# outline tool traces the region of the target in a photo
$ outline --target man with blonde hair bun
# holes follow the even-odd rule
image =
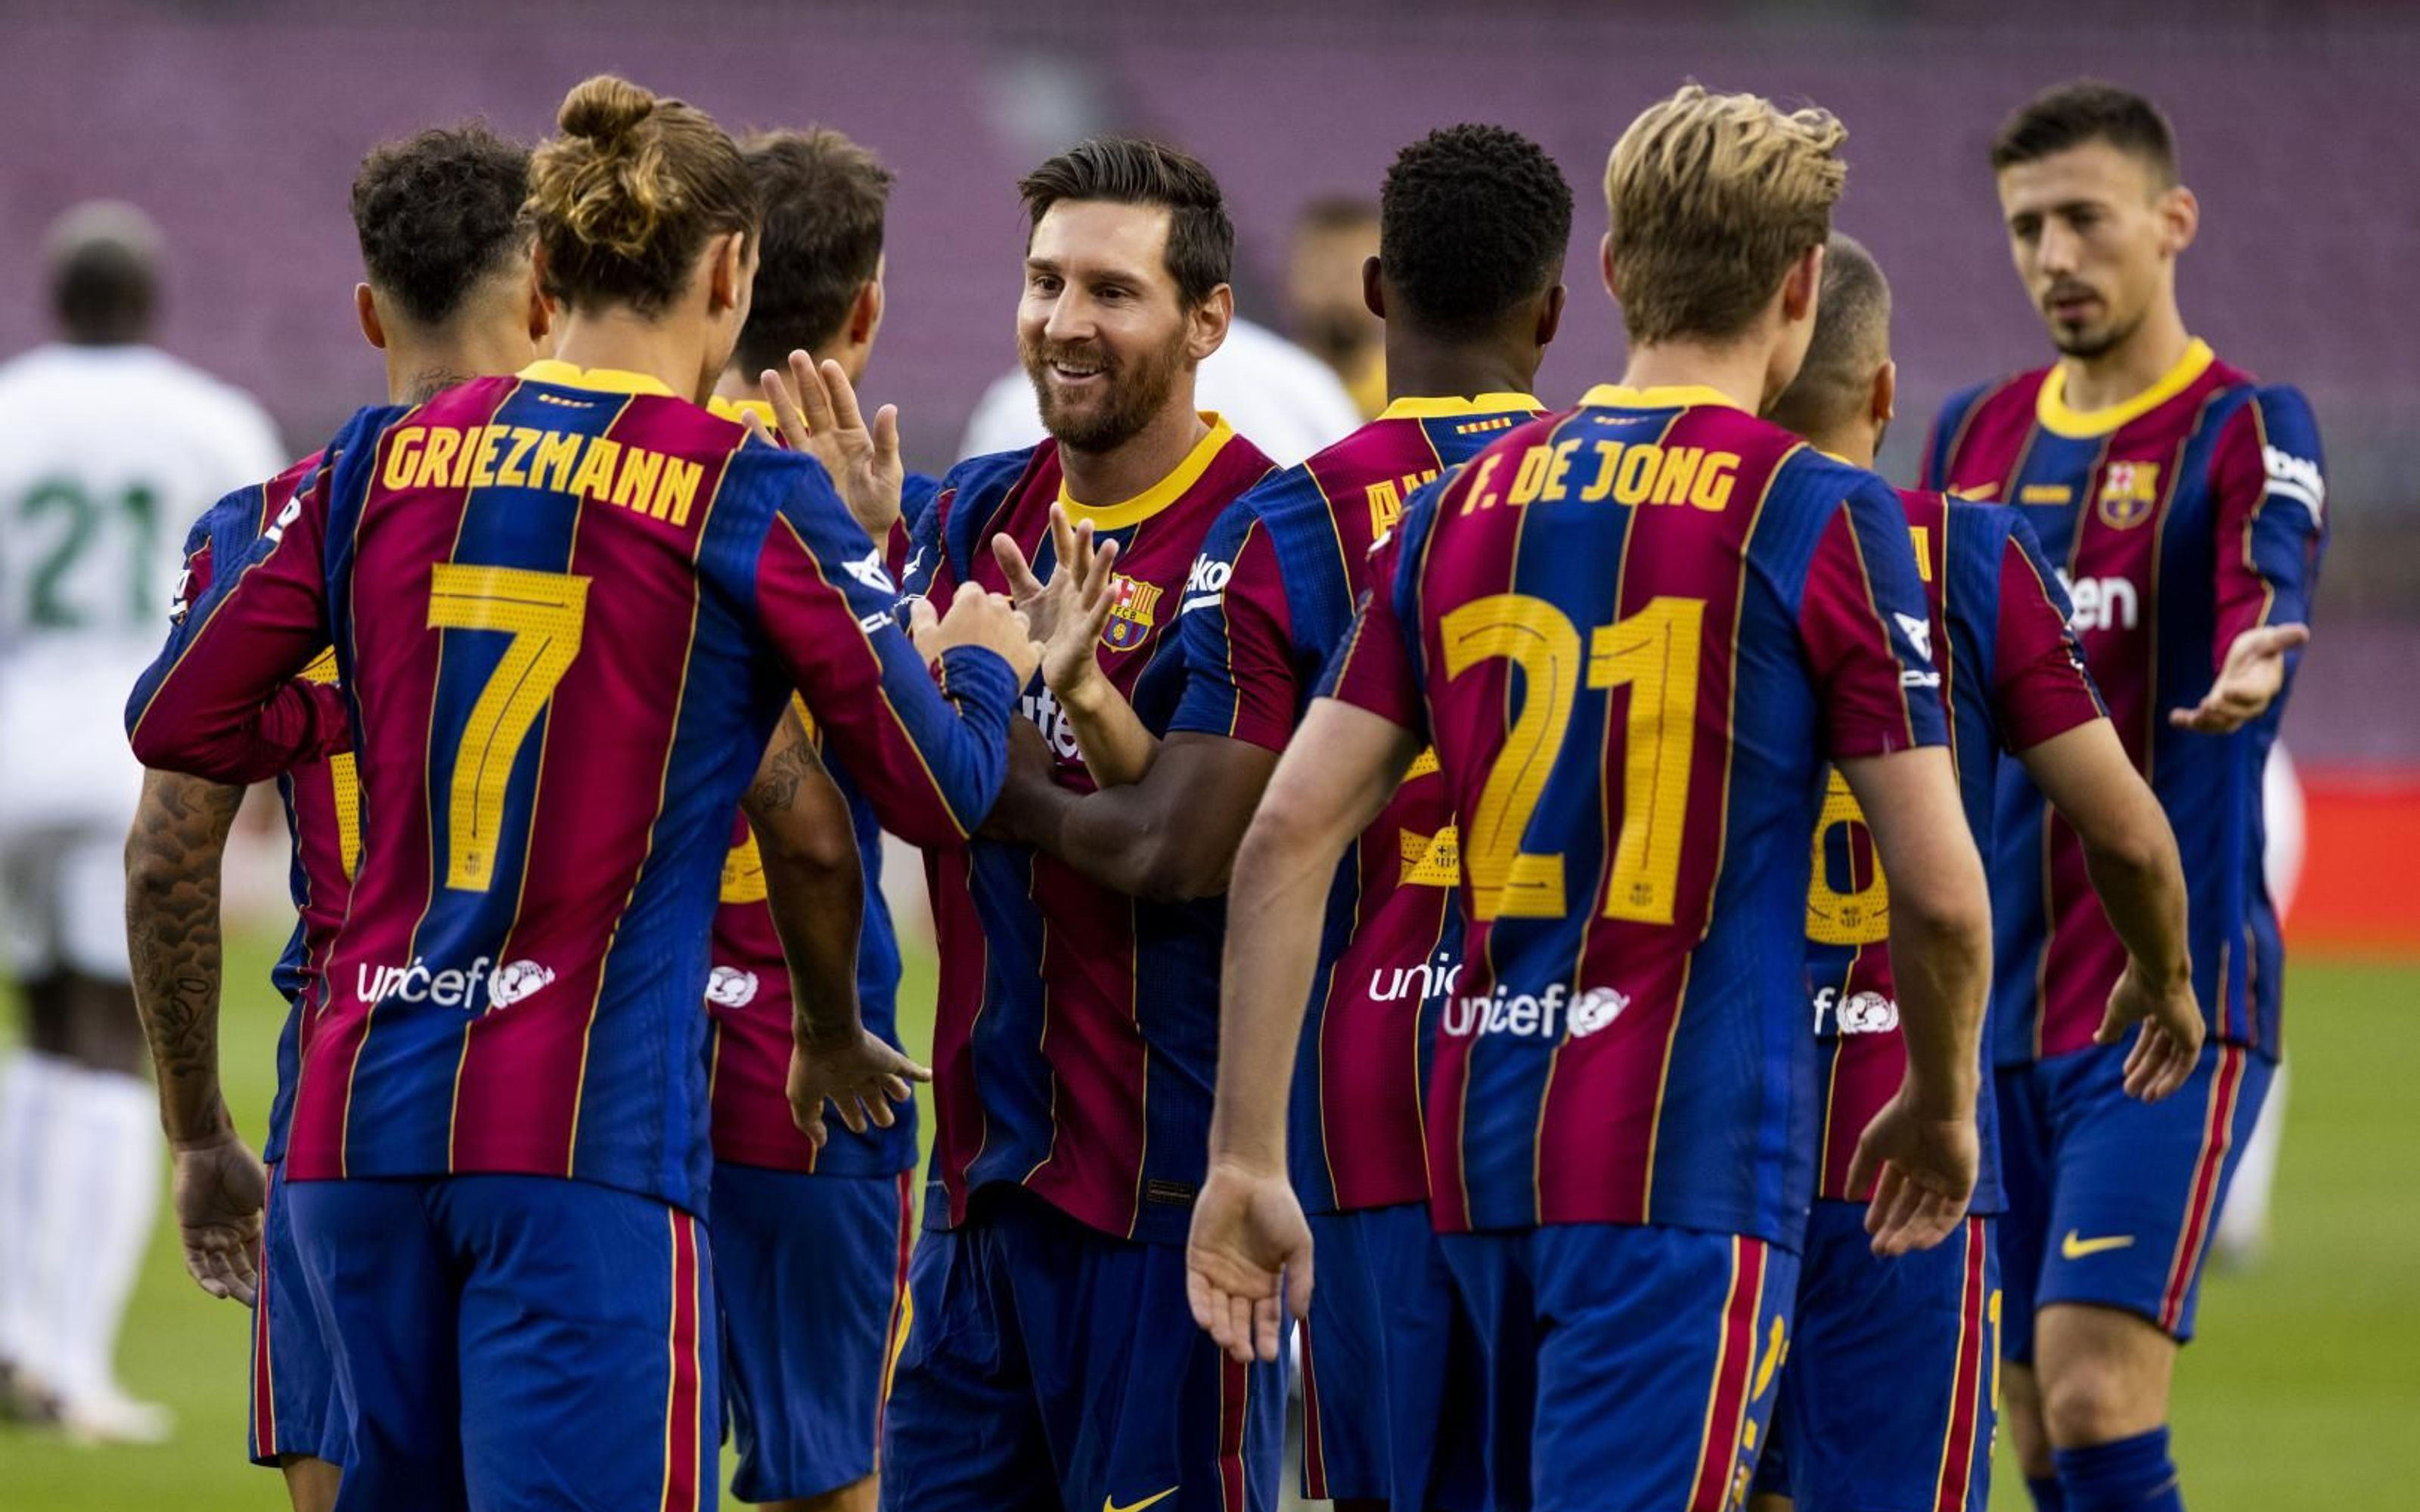
[[[1380,810],[1417,755],[1433,748],[1461,839],[1466,966],[1443,1006],[1425,1111],[1433,1221],[1484,1344],[1491,1491],[1498,1508],[1720,1509],[1743,1496],[1771,1414],[1814,1178],[1805,1118],[1817,1094],[1801,960],[1771,944],[1801,924],[1823,764],[1835,764],[1863,805],[1891,884],[1907,1074],[1858,1145],[1855,1166],[1878,1180],[1867,1225],[1883,1255],[1932,1246],[1959,1225],[1977,1176],[1976,1103],[1990,928],[1980,863],[1961,817],[1918,569],[1895,490],[1755,417],[1792,378],[1808,347],[1846,131],[1831,116],[1688,85],[1638,117],[1611,153],[1603,269],[1630,338],[1623,381],[1592,389],[1575,410],[1517,426],[1406,506],[1332,686],[1282,757],[1238,858],[1230,903],[1217,1119],[1188,1257],[1195,1317],[1233,1353],[1274,1353],[1281,1298],[1301,1314],[1311,1292],[1311,1237],[1285,1184],[1285,1088],[1335,858]]]

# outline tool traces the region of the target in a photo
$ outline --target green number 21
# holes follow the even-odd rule
[[[157,497],[148,486],[137,483],[113,497],[94,495],[74,479],[55,478],[39,484],[17,501],[13,524],[21,533],[49,536],[46,545],[36,549],[26,579],[25,620],[34,628],[72,629],[118,617],[91,592],[77,593],[74,578],[85,556],[102,548],[114,526],[122,527],[132,539],[123,549],[126,567],[125,623],[138,624],[165,610],[166,583],[156,581],[160,523]]]

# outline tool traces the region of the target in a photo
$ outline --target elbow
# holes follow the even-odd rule
[[[1233,845],[1206,845],[1198,838],[1163,831],[1141,841],[1135,848],[1132,884],[1127,890],[1139,897],[1156,903],[1181,903],[1217,896],[1227,889],[1236,856]]]
[[[2147,883],[2167,872],[2181,872],[2174,834],[2161,818],[2157,823],[2130,823],[2096,832],[2079,831],[2079,839],[2088,857],[2090,869],[2097,875],[2125,879],[2129,883]]]
[[[1890,902],[1893,932],[1919,949],[1958,953],[1987,961],[1991,950],[1992,922],[1989,894],[1978,864],[1934,887],[1919,889],[1894,889]]]

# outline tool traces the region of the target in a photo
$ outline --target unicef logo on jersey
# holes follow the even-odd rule
[[[717,966],[711,971],[706,991],[706,999],[710,1006],[730,1009],[742,1008],[752,1002],[759,990],[760,980],[755,973],[730,966]]]
[[[1900,1010],[1895,1000],[1869,990],[1843,995],[1828,986],[1817,994],[1814,1005],[1816,1011],[1816,1033],[1822,1037],[1889,1033],[1900,1028]]]
[[[1500,1035],[1559,1042],[1567,1037],[1575,1041],[1595,1035],[1614,1024],[1630,1005],[1629,995],[1610,987],[1590,988],[1572,997],[1560,982],[1537,995],[1510,995],[1500,986],[1487,997],[1461,997],[1450,1000],[1444,1011],[1442,1029],[1455,1039]]]
[[[527,999],[556,980],[553,969],[527,959],[491,967],[489,957],[477,957],[470,967],[434,971],[418,956],[405,966],[373,966],[365,964],[357,967],[356,996],[363,1005],[427,1004],[444,1008],[472,1008],[483,987],[488,1010],[502,1010]]]

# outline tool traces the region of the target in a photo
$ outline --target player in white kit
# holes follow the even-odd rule
[[[112,1366],[117,1325],[159,1204],[157,1106],[145,1072],[123,932],[123,842],[143,779],[119,726],[123,697],[156,652],[172,601],[187,526],[224,492],[278,471],[287,459],[266,413],[249,396],[148,345],[158,301],[159,235],[132,206],[94,203],[72,208],[51,230],[48,287],[58,337],[0,366],[0,961],[26,1003],[23,1047],[0,1069],[0,1392],[16,1411],[94,1439],[153,1439],[165,1432],[164,1414],[124,1395]]]

